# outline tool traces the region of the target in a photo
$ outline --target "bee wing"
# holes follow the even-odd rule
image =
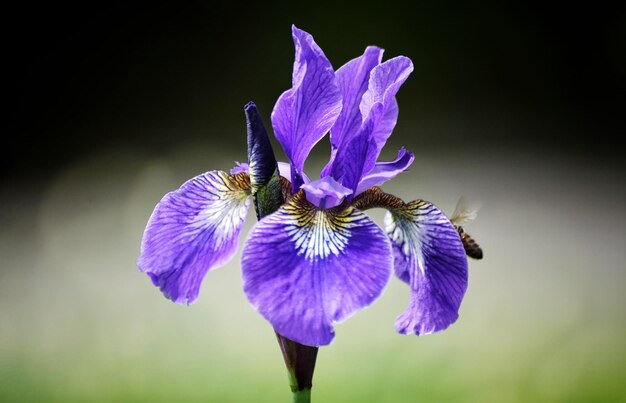
[[[474,202],[470,203],[465,196],[461,196],[458,201],[454,212],[450,220],[453,224],[457,226],[465,224],[476,219],[479,210],[481,206],[480,203]]]

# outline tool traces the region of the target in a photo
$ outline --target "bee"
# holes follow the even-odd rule
[[[450,220],[459,233],[462,242],[467,255],[472,258],[479,260],[483,258],[483,251],[476,241],[466,232],[462,226],[464,224],[475,219],[479,208],[470,209],[465,198],[461,197],[458,202],[454,212]]]

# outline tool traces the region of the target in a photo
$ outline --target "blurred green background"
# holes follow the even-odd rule
[[[470,284],[457,323],[443,333],[418,338],[395,334],[392,323],[408,302],[408,289],[395,278],[375,305],[336,326],[337,337],[331,346],[320,349],[312,396],[316,402],[626,402],[626,360],[625,167],[620,139],[626,132],[626,14],[623,6],[565,7],[535,3],[427,4],[269,4],[214,6],[198,2],[174,6],[106,5],[19,7],[7,9],[3,28],[11,105],[3,124],[5,136],[0,194],[0,400],[9,402],[52,401],[115,401],[282,402],[290,400],[284,367],[272,329],[248,304],[242,290],[239,257],[207,276],[197,303],[188,307],[168,302],[135,266],[144,225],[158,199],[190,177],[211,169],[229,170],[235,160],[245,160],[245,129],[242,108],[249,99],[257,102],[267,122],[276,97],[289,86],[292,60],[291,22],[312,33],[336,69],[372,43],[385,48],[387,57],[403,54],[413,59],[416,70],[399,94],[400,120],[382,157],[390,159],[402,144],[417,154],[412,170],[384,187],[405,200],[424,197],[451,214],[459,195],[482,202],[478,220],[466,228],[485,249],[484,261],[470,261]],[[315,173],[326,162],[329,146],[324,140],[314,151],[306,171]],[[372,216],[381,224],[383,212],[375,211]],[[255,223],[250,213],[245,232]]]

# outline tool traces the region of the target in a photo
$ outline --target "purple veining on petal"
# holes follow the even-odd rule
[[[336,152],[335,159],[329,172],[338,181],[343,185],[356,191],[358,185],[362,178],[374,168],[378,155],[396,123],[398,110],[395,96],[399,89],[414,68],[409,58],[399,56],[376,66],[371,71],[367,90],[363,95],[359,108],[363,118],[363,122],[357,134],[349,137],[349,141],[343,143]]]
[[[398,152],[396,159],[394,161],[386,162],[378,162],[371,171],[362,178],[358,185],[355,196],[372,187],[379,186],[403,172],[411,165],[414,160],[414,155],[403,147]]]
[[[232,176],[220,171],[211,171],[189,180],[178,189],[165,195],[155,208],[145,230],[141,247],[141,253],[137,263],[141,271],[147,273],[155,285],[159,287],[166,297],[177,303],[193,303],[197,298],[202,281],[208,271],[225,263],[233,256],[237,249],[239,234],[243,226],[249,205],[249,184],[246,176]]]
[[[291,162],[291,177],[294,191],[298,189],[302,183],[302,172],[305,160],[313,147],[330,129],[341,112],[342,103],[341,95],[332,66],[311,35],[293,26],[292,31],[296,52],[292,80],[292,88],[284,92],[279,98],[272,113],[271,118],[276,137],[281,144]]]
[[[386,231],[392,241],[394,261],[394,271],[398,277],[410,285],[411,295],[409,306],[396,320],[396,330],[401,333],[408,334],[424,335],[444,330],[457,320],[460,305],[467,287],[467,260],[463,246],[458,233],[445,215],[433,205],[427,202],[419,200],[407,204],[406,209],[386,214]]]
[[[370,137],[373,143],[370,147],[364,163],[364,174],[368,173],[373,167],[384,145],[391,134],[397,120],[398,108],[395,96],[413,70],[413,65],[409,57],[399,56],[386,61],[375,67],[371,72],[368,90],[363,96],[360,106],[361,113],[365,117],[372,113],[376,113],[375,120]],[[375,108],[376,105],[382,105],[382,109]]]
[[[337,149],[344,144],[349,142],[353,136],[357,134],[363,122],[363,118],[359,108],[363,95],[367,90],[371,70],[381,62],[383,53],[383,49],[373,46],[368,46],[363,55],[349,61],[336,71],[336,76],[342,96],[343,106],[341,113],[330,131],[330,139],[332,148],[330,161],[321,173],[322,177],[330,174],[331,169]]]
[[[343,211],[317,209],[305,200],[303,194],[299,193],[278,211],[262,219],[253,229],[243,251],[242,262],[244,290],[251,303],[272,325],[281,335],[305,345],[316,346],[329,344],[334,336],[333,323],[344,320],[357,311],[371,304],[381,293],[391,274],[391,250],[389,241],[380,228],[361,212],[350,207]]]
[[[363,95],[361,103],[359,107],[361,112],[364,117],[368,116],[374,105],[379,103],[383,105],[383,113],[382,118],[378,123],[373,135],[380,149],[388,138],[396,124],[398,109],[395,100],[395,96],[401,87],[413,70],[413,64],[409,58],[403,56],[399,56],[388,60],[374,68],[371,73],[367,91]]]
[[[374,105],[373,110],[359,130],[357,134],[353,136],[349,142],[345,143],[337,150],[330,173],[332,177],[344,186],[356,192],[359,183],[363,176],[365,167],[365,162],[373,142],[371,138],[371,134],[374,130],[377,118],[382,112],[382,105]]]
[[[305,190],[307,200],[319,208],[325,208],[327,209],[335,207],[342,203],[345,197],[352,194],[352,190],[345,187],[338,183],[332,177],[328,176],[312,182],[306,183],[300,187]]]

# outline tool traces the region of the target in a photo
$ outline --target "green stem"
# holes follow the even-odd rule
[[[303,389],[305,390],[297,391],[293,392],[293,398],[292,402],[295,403],[310,403],[311,401],[310,397],[311,393],[311,389]]]
[[[288,373],[290,387],[293,394],[293,402],[310,402],[310,394],[312,386],[312,380],[318,351],[318,347],[313,347],[300,344],[283,336],[276,332],[277,339],[285,362]]]

